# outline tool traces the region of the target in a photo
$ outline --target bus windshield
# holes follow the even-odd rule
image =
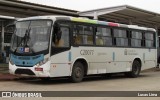
[[[49,45],[49,40],[51,28],[52,21],[46,20],[38,20],[34,21],[26,21],[18,22],[16,23],[16,27],[14,35],[12,36],[11,45],[11,51],[19,53],[36,53],[42,51],[47,50]]]

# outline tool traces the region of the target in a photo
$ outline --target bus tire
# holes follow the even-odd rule
[[[141,65],[139,61],[138,60],[134,60],[132,66],[132,71],[128,72],[125,73],[125,76],[133,78],[135,78],[139,76],[141,69]]]
[[[71,80],[72,82],[77,83],[82,81],[84,76],[84,68],[82,63],[80,62],[76,62],[73,67],[72,71]]]

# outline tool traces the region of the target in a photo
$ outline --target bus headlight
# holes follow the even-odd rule
[[[49,61],[49,58],[45,58],[44,60],[39,62],[38,65],[40,66],[44,64]]]
[[[11,59],[11,55],[9,55],[9,61],[11,65],[14,65],[14,63]]]
[[[14,62],[10,59],[9,61],[11,65],[14,65]]]

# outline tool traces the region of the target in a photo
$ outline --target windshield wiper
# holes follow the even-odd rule
[[[29,28],[27,33],[26,34],[26,38],[25,43],[23,47],[24,49],[24,47],[28,47],[29,49],[29,51],[32,51],[30,52],[35,53],[31,47],[26,44],[30,41],[30,32],[31,28]]]
[[[24,40],[24,47],[27,46],[27,42],[29,41],[30,37],[30,28],[27,30],[26,31],[24,36],[21,40],[20,43],[19,43],[14,51],[14,54],[16,52],[18,48],[23,42]]]
[[[29,42],[30,38],[30,32],[31,28],[29,28],[26,33],[25,36],[24,42],[24,46],[22,47],[30,47],[26,44]]]

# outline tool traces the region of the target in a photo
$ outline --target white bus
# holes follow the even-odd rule
[[[69,77],[73,82],[80,82],[87,75],[99,74],[114,73],[124,72],[126,76],[135,77],[139,76],[141,70],[148,69],[157,66],[157,35],[155,29],[143,27],[141,27],[134,25],[128,25],[109,22],[94,20],[83,18],[79,18],[64,16],[38,16],[36,17],[32,17],[20,19],[16,22],[16,26],[14,35],[12,36],[11,45],[11,49],[9,65],[9,70],[11,74],[26,76],[33,76],[41,78],[65,77]]]

